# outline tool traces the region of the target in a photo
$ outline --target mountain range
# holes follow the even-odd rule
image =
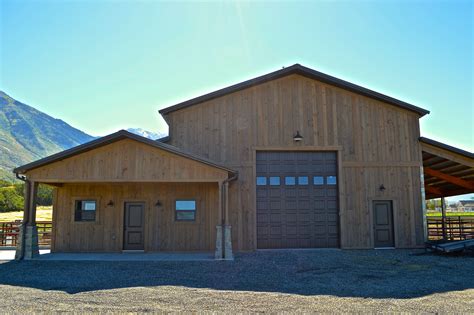
[[[30,106],[16,100],[11,97],[4,92],[0,90],[0,179],[12,180],[14,176],[11,170],[18,166],[78,145],[92,140],[96,138],[78,129],[73,127],[62,120],[54,118]],[[126,130],[155,140],[164,136],[166,134],[150,132],[140,128],[130,128]]]

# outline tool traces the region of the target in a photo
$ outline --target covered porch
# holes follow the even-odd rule
[[[122,131],[15,169],[18,177],[25,181],[25,211],[17,247],[16,259],[32,259],[39,256],[36,220],[36,199],[39,182],[54,186],[53,214],[52,253],[119,253],[132,251],[146,253],[169,252],[213,252],[216,259],[232,259],[231,227],[228,223],[228,184],[237,178],[237,172],[196,156],[191,155],[171,146]]]
[[[441,218],[437,219],[427,219],[428,231],[428,239],[444,241],[455,240],[474,239],[474,217],[448,217],[446,211],[446,203],[445,198],[465,194],[474,193],[474,154],[439,142],[434,140],[422,137],[420,140],[422,148],[424,182],[425,196],[426,200],[433,199],[441,199]]]

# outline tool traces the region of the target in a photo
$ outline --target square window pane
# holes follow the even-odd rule
[[[327,184],[330,185],[336,185],[337,183],[337,181],[336,176],[328,176],[327,179]]]
[[[196,208],[196,201],[194,200],[177,200],[176,203],[176,210],[195,210]]]
[[[309,181],[307,176],[299,176],[298,179],[298,184],[301,185],[308,185],[308,183]]]
[[[314,176],[313,179],[313,184],[316,185],[324,185],[324,177],[320,176]]]
[[[285,177],[285,185],[287,185],[291,186],[296,184],[296,180],[295,177],[290,176],[286,176],[288,177]]]
[[[95,221],[95,216],[96,212],[94,211],[82,211],[81,216],[81,221]]]
[[[95,221],[96,219],[96,201],[94,200],[76,200],[75,203],[75,207],[74,220],[78,222],[83,221]]]
[[[96,209],[96,202],[94,201],[83,201],[82,204],[82,210],[87,211],[95,211]]]
[[[257,177],[257,186],[263,186],[267,185],[267,178],[265,177]]]
[[[275,186],[281,185],[280,184],[280,177],[270,177],[270,181],[269,179],[270,185]]]
[[[176,214],[176,220],[189,221],[191,221],[195,220],[195,211],[177,211]]]

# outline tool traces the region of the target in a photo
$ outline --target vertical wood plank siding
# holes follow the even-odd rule
[[[35,181],[59,183],[70,182],[156,182],[217,181],[225,180],[228,176],[228,172],[194,160],[184,157],[129,139],[125,139],[47,165],[28,171],[27,175],[29,179]]]
[[[218,223],[218,183],[129,183],[91,184],[67,184],[56,189],[53,213],[54,221],[54,235],[52,247],[55,252],[117,252],[122,251],[124,206],[124,202],[145,202],[145,251],[213,251],[215,247],[215,227]],[[74,200],[80,198],[97,200],[97,222],[74,222]],[[175,199],[196,199],[196,221],[175,221]],[[113,201],[113,206],[107,205],[109,201]],[[161,202],[161,206],[156,206],[157,201]]]
[[[373,247],[370,203],[374,199],[394,200],[396,247],[417,247],[423,244],[423,225],[420,191],[421,148],[419,142],[419,115],[397,107],[298,75],[291,75],[170,113],[166,116],[170,126],[171,144],[228,166],[239,171],[239,180],[230,185],[230,220],[233,227],[233,243],[236,250],[251,250],[256,248],[255,166],[255,150],[277,148],[291,150],[302,146],[323,148],[340,147],[342,174],[339,174],[340,188],[341,248],[369,248]],[[298,129],[305,139],[299,143],[293,142],[293,135]],[[387,188],[383,193],[379,189],[381,183]]]

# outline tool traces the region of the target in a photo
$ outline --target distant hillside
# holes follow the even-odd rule
[[[61,120],[52,117],[14,99],[0,90],[0,178],[5,178],[9,179],[13,178],[12,169],[18,166],[89,141],[95,138],[73,127]]]

